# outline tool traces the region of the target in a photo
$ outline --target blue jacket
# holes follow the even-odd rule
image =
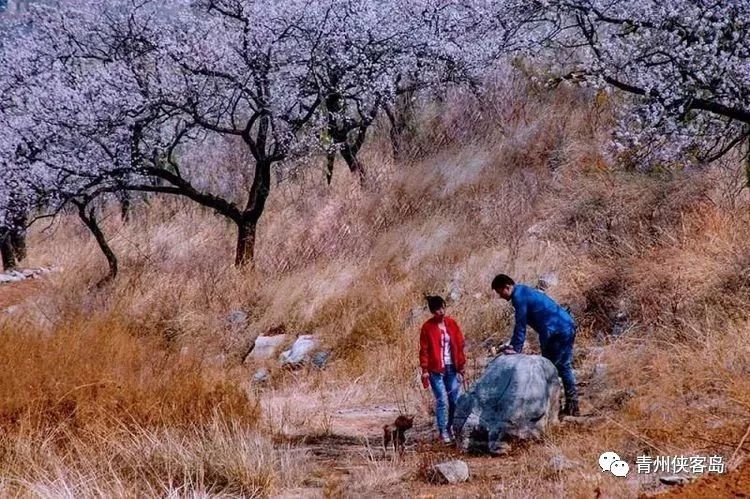
[[[511,302],[515,310],[515,325],[511,345],[516,352],[520,353],[524,346],[527,325],[532,327],[538,333],[540,344],[543,348],[550,336],[563,335],[567,337],[573,334],[575,330],[575,323],[570,314],[553,300],[542,292],[524,285],[518,284],[514,286],[511,296]]]

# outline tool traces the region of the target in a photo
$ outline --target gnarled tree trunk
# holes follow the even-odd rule
[[[235,264],[238,267],[252,266],[254,258],[257,227],[260,218],[265,208],[266,202],[270,194],[271,182],[271,169],[272,161],[267,158],[256,160],[256,164],[253,181],[245,208],[240,217],[234,220],[238,228]]]
[[[79,217],[94,236],[100,249],[104,255],[108,263],[109,271],[105,277],[96,284],[98,288],[112,281],[117,276],[118,270],[118,261],[116,256],[109,245],[96,219],[93,207],[87,213],[87,203],[83,202],[75,201],[73,202],[77,206]]]
[[[236,248],[235,265],[238,267],[245,267],[252,264],[254,258],[257,224],[253,222],[242,222],[237,224],[238,228],[237,244]]]
[[[14,229],[10,231],[9,235],[10,243],[16,259],[19,262],[23,261],[27,256],[26,233],[25,227],[20,229]]]
[[[14,269],[17,265],[15,254],[11,241],[10,232],[8,231],[0,235],[0,253],[2,257],[3,269],[6,271]]]

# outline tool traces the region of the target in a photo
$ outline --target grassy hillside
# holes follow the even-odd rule
[[[633,462],[636,455],[722,455],[733,464],[749,449],[737,447],[750,419],[750,328],[750,269],[748,200],[732,162],[703,170],[677,169],[646,174],[624,169],[607,153],[613,101],[583,90],[538,88],[520,77],[509,77],[480,102],[462,94],[420,108],[404,160],[393,160],[385,129],[376,131],[363,158],[373,179],[365,191],[338,161],[332,187],[325,186],[322,167],[304,169],[274,190],[260,226],[256,268],[242,272],[232,267],[233,229],[212,215],[176,199],[153,199],[137,206],[130,222],[122,223],[114,209],[103,225],[121,261],[122,275],[103,290],[93,286],[106,269],[93,241],[73,216],[34,226],[27,266],[53,265],[62,269],[13,298],[14,309],[2,315],[0,353],[0,492],[25,496],[162,495],[326,493],[347,496],[366,493],[531,496],[631,496],[657,489],[656,477],[632,474],[626,481],[602,475],[595,462],[603,450],[615,450]],[[304,442],[333,435],[341,410],[389,403],[416,414],[422,425],[430,423],[429,403],[416,381],[418,326],[428,315],[422,303],[423,293],[453,294],[448,310],[465,329],[473,379],[489,344],[509,338],[513,311],[490,291],[489,282],[498,271],[533,284],[542,273],[556,272],[560,281],[549,294],[571,306],[580,324],[575,365],[582,387],[582,411],[596,415],[588,426],[562,425],[543,442],[520,448],[506,459],[474,458],[475,479],[458,489],[433,489],[421,480],[420,469],[440,454],[425,448],[396,463],[371,457],[364,442],[362,466],[337,475]],[[249,379],[261,365],[240,362],[254,336],[281,325],[290,333],[315,332],[333,353],[329,366],[321,371],[286,372],[271,363],[272,386],[258,390]],[[548,462],[557,455],[579,464],[571,472],[550,471]],[[250,315],[246,328],[228,324],[227,315],[241,309]],[[363,437],[378,434],[378,425],[358,428]]]

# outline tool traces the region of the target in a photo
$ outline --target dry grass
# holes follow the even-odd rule
[[[362,190],[338,162],[332,188],[326,187],[319,169],[303,171],[273,192],[260,227],[256,270],[232,269],[233,227],[179,200],[156,199],[139,206],[128,225],[112,215],[105,222],[108,236],[122,260],[122,276],[107,289],[93,290],[104,264],[87,234],[68,217],[32,235],[29,265],[55,265],[63,268],[3,319],[0,352],[0,412],[4,434],[0,465],[4,495],[265,495],[299,485],[310,468],[300,449],[281,447],[282,436],[334,434],[333,414],[342,408],[388,402],[428,418],[428,401],[414,379],[418,326],[426,317],[422,294],[459,292],[449,309],[466,331],[471,359],[484,355],[484,340],[506,340],[512,319],[510,309],[490,294],[489,281],[500,270],[529,283],[548,270],[561,275],[553,296],[572,305],[581,326],[576,363],[586,408],[606,417],[592,429],[559,428],[543,444],[519,448],[505,461],[471,460],[477,479],[459,489],[432,489],[419,478],[419,456],[399,465],[367,460],[348,478],[331,478],[331,491],[415,493],[424,489],[436,494],[515,497],[592,496],[597,489],[607,496],[628,497],[654,488],[653,479],[612,480],[598,472],[595,459],[603,449],[615,449],[632,461],[639,454],[733,453],[750,419],[748,307],[750,303],[748,197],[739,191],[731,163],[698,171],[639,175],[618,168],[606,152],[610,104],[603,97],[572,89],[542,90],[519,76],[508,75],[480,101],[465,95],[450,95],[443,103],[421,106],[405,158],[394,162],[381,129],[362,158],[372,171],[370,190]],[[248,379],[256,366],[238,362],[255,335],[282,324],[292,333],[315,332],[333,352],[331,363],[324,371],[283,372],[272,366],[272,388],[251,396]],[[547,464],[557,454],[581,464],[572,472],[552,472]],[[249,316],[247,326],[228,324],[227,313],[243,309]],[[618,316],[627,320],[622,335],[610,334]]]
[[[112,421],[112,427],[91,429],[83,433],[62,426],[42,433],[37,429],[30,429],[3,443],[3,460],[4,494],[13,495],[51,497],[107,497],[213,495],[260,497],[297,482],[305,471],[305,455],[290,448],[274,448],[270,439],[217,416],[209,425],[150,429],[127,422]]]

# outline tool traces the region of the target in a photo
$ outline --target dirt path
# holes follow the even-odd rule
[[[431,419],[423,414],[417,418],[415,427],[410,432],[406,455],[401,460],[389,453],[385,457],[382,448],[382,426],[393,421],[400,411],[395,405],[371,405],[351,408],[340,408],[332,413],[328,430],[325,434],[309,435],[302,434],[282,440],[306,448],[310,462],[309,477],[302,488],[286,491],[278,497],[307,498],[338,497],[455,497],[483,497],[501,495],[503,483],[524,469],[523,448],[504,457],[472,456],[436,443]],[[750,460],[734,471],[723,475],[715,475],[683,486],[669,487],[654,482],[644,489],[653,491],[639,497],[736,498],[750,498]],[[471,471],[471,482],[457,485],[433,485],[426,480],[425,472],[431,465],[450,459],[461,459],[467,463]],[[585,432],[599,419],[591,418],[588,424],[583,426],[575,421],[564,421],[556,434]],[[624,495],[638,497],[638,485]],[[598,493],[598,487],[591,486],[592,496]],[[543,465],[539,470],[542,475],[546,472]]]
[[[331,417],[330,433],[321,435],[301,435],[280,440],[305,447],[312,462],[310,477],[302,488],[286,491],[277,497],[291,498],[366,497],[455,497],[478,496],[473,489],[478,485],[495,483],[511,472],[516,462],[511,458],[468,457],[455,449],[437,443],[430,418],[422,417],[408,434],[407,451],[401,459],[395,456],[392,451],[385,453],[382,448],[382,427],[395,419],[400,412],[396,406],[374,405],[338,410]],[[472,483],[455,485],[432,485],[425,480],[424,471],[434,464],[453,458],[465,460],[469,465],[472,475]]]

